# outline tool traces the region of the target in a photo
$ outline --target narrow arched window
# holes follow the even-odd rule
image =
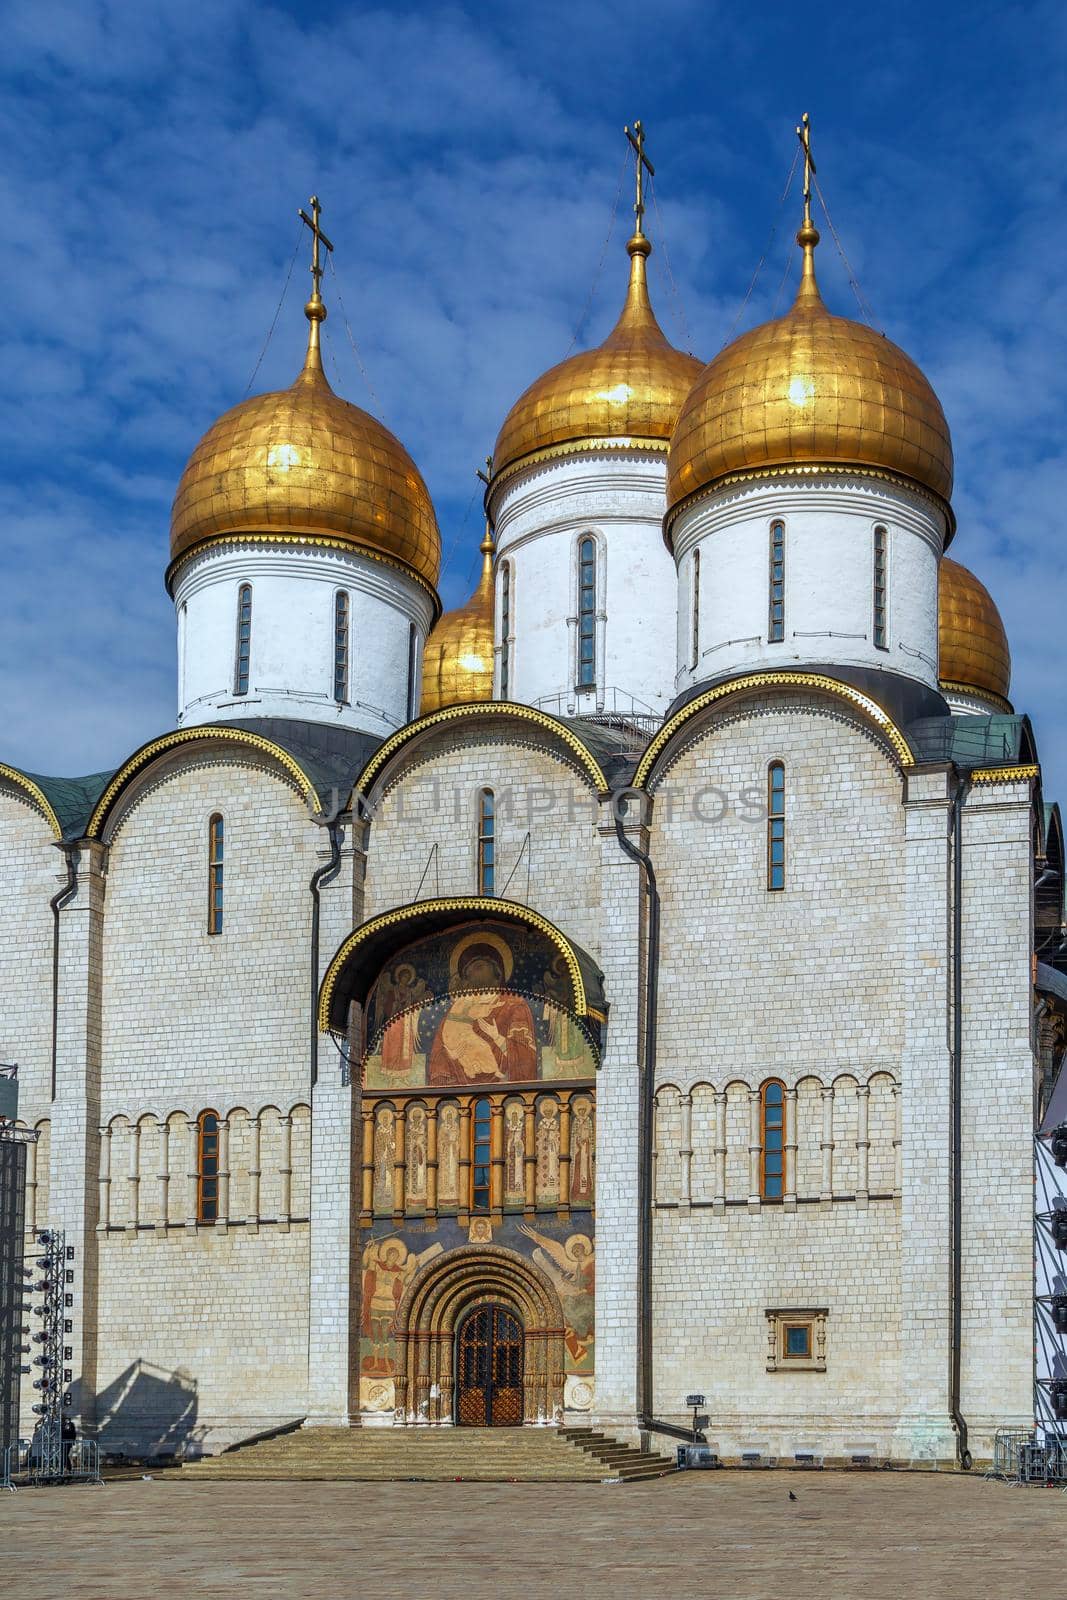
[[[218,1115],[210,1110],[201,1112],[198,1120],[197,1201],[197,1221],[202,1224],[212,1224],[217,1220],[218,1210],[219,1132]]]
[[[335,701],[340,704],[347,704],[349,697],[349,653],[350,607],[349,595],[346,591],[338,590],[335,595],[334,621],[333,692]]]
[[[785,1181],[785,1127],[784,1086],[780,1081],[772,1080],[763,1085],[761,1091],[761,1146],[760,1191],[762,1200],[774,1201],[783,1199]]]
[[[221,814],[216,813],[209,820],[208,885],[209,892],[208,907],[208,933],[213,935],[222,933],[224,902],[224,820]]]
[[[784,638],[785,544],[785,523],[777,520],[771,524],[769,566],[769,603],[768,636],[769,642],[781,642]]]
[[[700,613],[700,552],[698,548],[693,553],[691,571],[692,602],[691,619],[691,666],[694,670],[699,663]]]
[[[472,1125],[471,1192],[471,1209],[475,1211],[489,1210],[490,1203],[491,1141],[491,1111],[489,1098],[481,1098],[474,1103]]]
[[[888,611],[888,592],[887,588],[888,564],[888,535],[885,527],[879,526],[874,529],[873,558],[873,641],[876,648],[887,649]]]
[[[478,799],[478,893],[484,895],[495,895],[495,799],[492,789],[486,788],[480,791]]]
[[[500,678],[500,694],[502,699],[507,700],[510,695],[511,661],[511,617],[512,595],[511,564],[505,561],[501,566],[501,609],[500,613],[501,633]]]
[[[407,718],[409,722],[415,719],[416,712],[416,692],[418,672],[418,637],[416,625],[412,623],[409,627],[407,674]]]
[[[238,592],[237,634],[234,691],[236,695],[246,695],[249,688],[250,651],[252,611],[252,590],[250,585],[242,584]]]
[[[596,541],[590,536],[585,536],[579,541],[578,554],[578,664],[577,688],[589,688],[596,685],[596,667],[595,631],[596,625]]]
[[[769,890],[782,890],[785,886],[785,780],[784,767],[781,762],[772,762],[768,769],[767,865],[767,885]]]

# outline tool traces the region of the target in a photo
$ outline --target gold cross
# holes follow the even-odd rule
[[[317,196],[312,196],[309,202],[312,214],[310,218],[301,207],[297,213],[301,219],[311,230],[313,237],[313,250],[311,270],[314,284],[313,298],[317,300],[321,298],[320,287],[324,269],[320,259],[320,242],[328,252],[332,252],[334,247],[329,239],[322,231],[320,225],[321,206]]]
[[[811,224],[811,201],[812,185],[811,181],[817,170],[811,153],[810,136],[810,118],[808,113],[803,113],[802,124],[795,129],[804,153],[804,185],[803,189],[804,207],[804,219],[806,226]]]
[[[645,153],[645,134],[642,122],[638,120],[634,124],[632,132],[629,126],[624,127],[624,132],[635,153],[636,185],[636,198],[634,208],[636,219],[636,232],[639,236],[643,233],[642,220],[644,212],[643,195],[643,178],[645,169],[654,178],[655,170]]]

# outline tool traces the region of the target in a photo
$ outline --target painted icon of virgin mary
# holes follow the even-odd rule
[[[433,1086],[461,1086],[481,1083],[530,1081],[537,1077],[537,1049],[532,1012],[523,996],[506,992],[503,987],[511,973],[512,955],[505,942],[497,936],[481,933],[458,941],[450,963],[451,1000],[433,1039],[428,1062],[428,1083]]]

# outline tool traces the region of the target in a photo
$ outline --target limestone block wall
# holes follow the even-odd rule
[[[41,813],[24,794],[0,780],[0,1043],[0,1060],[19,1065],[20,1112],[31,1124],[47,1113],[50,1090],[51,1058],[51,973],[53,922],[49,902],[65,881],[64,857],[52,847],[52,831]]]
[[[169,1107],[224,1109],[216,1101],[257,1107],[266,1099],[288,1106],[309,1092],[310,937],[311,897],[307,886],[324,847],[322,831],[309,822],[297,792],[269,767],[231,754],[193,758],[185,752],[129,800],[110,831],[103,943],[101,1121],[139,1107],[161,1114]],[[208,934],[208,826],[214,812],[225,817],[225,908],[222,934]]]
[[[445,729],[419,745],[417,754],[391,774],[369,830],[364,919],[421,896],[477,894],[477,819],[479,789],[490,786],[496,796],[496,893],[538,910],[596,957],[600,950],[598,805],[587,776],[571,763],[524,734],[492,733],[480,728]]]
[[[274,1227],[259,1230],[206,1228],[110,1233],[102,1238],[98,1255],[97,1425],[103,1449],[115,1452],[195,1455],[214,1452],[237,1439],[303,1415],[307,1411],[309,1230],[306,1222],[284,1230]]]

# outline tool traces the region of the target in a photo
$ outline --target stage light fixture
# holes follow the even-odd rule
[[[1051,1131],[1049,1138],[1049,1147],[1054,1163],[1062,1169],[1067,1168],[1067,1123],[1062,1123]]]
[[[1050,1314],[1053,1325],[1058,1333],[1067,1333],[1067,1294],[1059,1294],[1051,1297],[1050,1304]]]
[[[1053,1243],[1058,1250],[1067,1250],[1067,1210],[1060,1210],[1054,1213],[1051,1219],[1050,1227]]]

